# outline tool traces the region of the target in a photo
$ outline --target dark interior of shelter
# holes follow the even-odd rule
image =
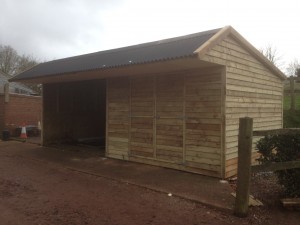
[[[45,84],[43,88],[44,108],[44,128],[43,145],[56,144],[78,144],[98,146],[104,150],[105,142],[106,112],[106,84],[105,80],[91,80],[89,81],[71,82],[61,83]]]

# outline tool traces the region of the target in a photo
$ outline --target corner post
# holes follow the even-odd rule
[[[237,183],[236,198],[235,205],[234,214],[239,217],[246,217],[248,213],[248,209],[250,189],[251,164],[252,143],[253,131],[253,119],[248,117],[239,119],[239,126],[238,149],[238,168]]]

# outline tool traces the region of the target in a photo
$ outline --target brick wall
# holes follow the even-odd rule
[[[30,96],[14,94],[10,94],[8,103],[4,103],[4,95],[0,100],[0,110],[4,107],[4,116],[1,117],[1,111],[0,114],[0,118],[4,124],[4,129],[8,129],[13,130],[15,127],[20,126],[24,123],[27,125],[38,125],[38,121],[41,121],[42,117],[42,98],[35,96]]]

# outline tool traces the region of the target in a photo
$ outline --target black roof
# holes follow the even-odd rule
[[[72,57],[60,59],[42,63],[28,70],[23,72],[11,79],[11,81],[32,79],[40,77],[63,74],[68,73],[102,69],[119,67],[134,64],[140,64],[173,59],[192,56],[196,53],[193,52],[210,39],[213,35],[217,33],[220,29],[211,30],[202,32],[179,37],[162,40],[153,42],[126,47],[110,50],[103,51]]]

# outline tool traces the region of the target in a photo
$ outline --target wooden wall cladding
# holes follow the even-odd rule
[[[226,126],[225,130],[226,134],[225,153],[225,177],[236,175],[237,171],[238,134],[239,118],[247,116],[253,118],[253,125],[255,130],[262,130],[282,128],[282,110],[283,84],[281,80],[273,74],[260,62],[254,57],[235,40],[229,36],[213,48],[203,59],[210,62],[222,64],[226,67],[226,99],[225,106]],[[253,143],[253,150],[255,150],[256,137]]]
[[[130,117],[131,121],[130,126],[130,154],[135,156],[154,157],[154,100],[154,77],[147,77],[145,78],[132,78],[130,82],[130,89],[131,94],[130,103]]]
[[[212,68],[207,70],[197,71],[183,72],[176,74],[163,75],[159,76],[135,77],[108,80],[108,154],[110,157],[132,159],[138,157],[147,163],[147,159],[176,165],[180,165],[180,168],[196,168],[204,174],[216,176],[221,176],[221,131],[222,127],[221,106],[221,69]]]
[[[129,94],[130,96],[129,87],[129,77],[121,78],[108,79],[107,84],[107,136],[106,141],[107,146],[106,150],[108,155],[111,157],[121,159],[128,159],[128,155],[129,147],[128,149],[129,139]]]

